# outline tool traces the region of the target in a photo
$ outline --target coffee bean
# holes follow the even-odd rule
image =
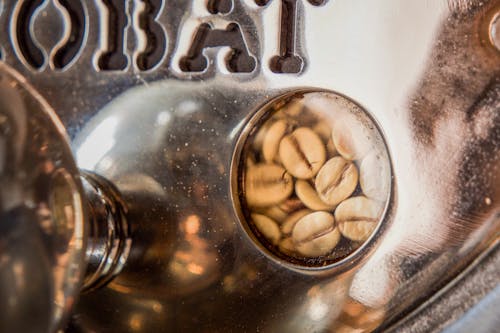
[[[254,155],[252,154],[248,154],[246,160],[246,165],[245,165],[247,168],[252,167],[256,165],[256,160]]]
[[[282,163],[290,174],[300,179],[309,179],[314,177],[324,163],[326,158],[325,146],[319,137],[310,128],[302,127],[297,129],[292,133],[284,137],[281,141],[279,147],[279,155]]]
[[[264,139],[270,127],[273,123],[270,121],[265,121],[260,127],[255,135],[253,136],[252,147],[256,152],[261,150],[263,145]]]
[[[373,148],[373,144],[369,140],[370,135],[365,127],[356,119],[352,116],[344,116],[337,119],[333,127],[332,136],[336,149],[341,156],[349,160],[357,160],[362,158]]]
[[[303,209],[301,210],[296,212],[292,214],[284,220],[281,226],[281,230],[284,235],[292,234],[291,233],[294,227],[298,220],[299,220],[303,217],[313,212],[314,211],[312,211],[308,209]]]
[[[299,253],[307,257],[312,258],[324,255],[330,253],[337,245],[340,239],[340,233],[335,224],[335,220],[331,213],[324,212],[315,212],[305,216],[298,221],[292,231],[292,238]]]
[[[301,209],[305,208],[305,207],[302,201],[298,198],[290,198],[279,204],[279,208],[289,214]]]
[[[292,100],[281,108],[280,113],[289,118],[296,118],[300,116],[303,112],[304,108],[304,103],[300,100]]]
[[[334,217],[330,213],[319,211],[307,215],[301,218],[295,225],[292,232],[292,238],[296,248],[299,253],[307,257],[316,257],[330,253],[336,246],[340,239],[340,233],[337,227],[336,228]]]
[[[239,174],[242,180],[241,197],[246,199],[241,205],[253,226],[273,251],[278,250],[308,265],[312,262],[306,258],[316,258],[312,264],[320,263],[321,255],[328,262],[343,259],[361,246],[361,242],[369,238],[381,217],[382,207],[387,200],[390,190],[390,165],[382,146],[383,142],[368,118],[354,106],[336,97],[332,98],[324,94],[289,95],[269,106],[269,113],[257,123],[260,128],[251,132],[251,142],[245,142],[243,154],[244,168]],[[361,190],[356,190],[359,182]],[[353,198],[353,194],[362,196]],[[341,238],[342,244],[338,245]]]
[[[335,218],[340,231],[344,237],[354,241],[365,241],[371,234],[377,225],[382,212],[382,205],[375,201],[362,196],[349,198],[338,205],[335,211]]]
[[[390,173],[388,160],[382,157],[380,153],[379,154],[372,152],[363,159],[361,163],[359,180],[361,188],[367,197],[380,201],[386,201],[389,192],[390,180]]]
[[[339,156],[333,158],[326,162],[319,172],[315,180],[315,186],[319,196],[323,202],[329,205],[336,205],[351,195],[357,186],[358,178],[358,171],[355,165],[351,162]]]
[[[278,206],[273,206],[266,208],[255,211],[263,215],[265,215],[269,217],[275,221],[279,223],[281,223],[288,217],[289,213],[285,211]]]
[[[245,179],[245,196],[248,205],[252,207],[262,207],[275,205],[283,201],[289,197],[293,191],[293,179],[282,167],[272,164],[259,164],[248,168]]]
[[[294,251],[295,253],[295,247],[291,236],[280,241],[279,245],[279,249],[284,253],[289,255],[293,254]]]
[[[338,155],[337,149],[336,148],[333,142],[333,138],[332,140],[331,136],[327,142],[326,147],[328,157],[331,158],[337,155]]]
[[[272,124],[266,133],[264,137],[262,148],[262,154],[266,162],[273,162],[278,155],[278,151],[279,145],[283,137],[286,133],[288,126],[286,120],[279,120]]]
[[[281,237],[280,229],[279,228],[275,221],[266,216],[258,214],[251,214],[252,220],[257,228],[263,235],[267,239],[273,244],[276,245],[278,244]]]
[[[302,180],[297,180],[295,187],[295,192],[298,197],[303,203],[307,207],[313,210],[324,211],[328,211],[333,209],[336,205],[329,205],[322,201],[315,189],[308,181]]]
[[[324,143],[327,143],[330,138],[331,138],[332,134],[331,126],[324,120],[320,120],[312,128],[315,133],[322,139]]]

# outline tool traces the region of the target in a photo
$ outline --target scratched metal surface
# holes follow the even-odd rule
[[[46,53],[46,64],[35,70],[22,54],[15,32],[20,24],[14,19],[25,1],[2,1],[0,18],[1,33],[0,48],[3,60],[26,76],[55,109],[68,130],[79,166],[95,171],[115,183],[130,204],[130,219],[135,235],[131,256],[122,274],[106,288],[80,297],[69,331],[98,332],[175,331],[206,332],[231,331],[379,331],[405,316],[446,285],[498,239],[500,227],[500,53],[488,38],[489,21],[500,8],[500,1],[329,1],[318,7],[314,1],[298,1],[295,53],[304,60],[304,68],[296,74],[273,73],[269,62],[279,50],[281,1],[233,1],[230,13],[211,14],[205,1],[148,1],[158,5],[151,15],[141,19],[145,1],[110,2],[127,12],[120,24],[125,27],[114,41],[120,42],[110,62],[100,56],[112,47],[113,38],[105,36],[109,19],[106,1],[83,1],[79,11],[87,24],[76,33],[68,28],[77,26],[60,1],[43,1],[28,23],[36,47]],[[259,251],[240,225],[230,201],[231,157],[240,131],[253,112],[272,97],[301,86],[334,90],[351,98],[368,110],[382,128],[392,158],[394,185],[390,209],[382,227],[358,260],[340,270],[323,270],[313,274],[293,270]],[[230,49],[207,48],[208,68],[201,72],[185,72],[181,66],[200,24],[209,22],[214,29],[224,30],[230,22],[237,22],[256,68],[248,73],[232,73],[226,61]],[[144,34],[144,21],[166,51],[148,50],[148,34]],[[193,215],[201,222],[195,236],[186,234],[183,226]],[[74,38],[83,40],[81,49],[77,46],[57,58],[58,51]],[[57,67],[73,55],[74,59],[61,69]]]
[[[473,326],[475,332],[485,333],[494,332],[494,328],[498,319],[498,310],[497,306],[500,301],[499,289],[500,263],[500,249],[497,245],[496,248],[469,269],[462,273],[458,279],[428,301],[412,314],[407,316],[390,328],[387,332],[409,332],[413,333],[436,332],[450,333],[455,332],[470,332]]]

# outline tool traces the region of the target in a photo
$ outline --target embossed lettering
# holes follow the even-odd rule
[[[180,60],[180,67],[182,71],[189,72],[200,72],[205,70],[208,66],[208,60],[203,54],[203,49],[213,47],[230,46],[232,50],[231,54],[226,60],[226,65],[231,72],[251,72],[255,69],[256,63],[255,59],[248,52],[240,27],[235,23],[230,23],[225,30],[221,30],[213,29],[208,23],[200,24],[187,55]]]
[[[107,30],[107,45],[105,45],[106,51],[101,54],[98,59],[98,68],[101,70],[122,70],[126,68],[128,64],[128,59],[124,51],[124,40],[125,30],[127,23],[127,18],[125,13],[126,7],[126,1],[120,0],[100,0],[107,10],[108,16],[107,29],[101,29],[101,33]]]
[[[83,45],[85,28],[86,23],[84,10],[81,1],[69,0],[59,0],[59,3],[65,8],[69,15],[70,19],[71,28],[68,40],[66,42],[55,54],[52,60],[55,68],[61,69],[67,66],[77,55]]]
[[[233,8],[233,0],[208,0],[207,7],[208,11],[212,14],[227,14],[231,12]]]
[[[4,6],[3,1],[0,1],[0,22],[2,17]],[[0,47],[0,60],[3,60],[3,50],[1,44]]]
[[[89,30],[86,3],[81,0],[24,0],[12,5],[11,37],[17,57],[28,67],[40,70],[49,62],[51,68],[64,69],[70,67],[85,46],[86,31]],[[163,0],[133,0],[136,7],[133,20],[130,11],[132,1],[114,0],[93,0],[100,17],[99,35],[100,47],[95,56],[95,69],[100,70],[124,70],[128,68],[130,59],[134,58],[138,71],[149,71],[158,66],[166,56],[168,31],[160,20],[160,15],[168,2]],[[231,51],[225,60],[226,68],[233,73],[254,72],[258,62],[249,49],[245,40],[244,28],[248,25],[241,25],[237,22],[228,21],[226,28],[220,26],[221,17],[231,13],[235,7],[235,0],[205,0],[207,11],[214,15],[219,15],[217,28],[210,22],[201,23],[197,28],[190,46],[185,55],[178,60],[180,70],[184,72],[204,72],[210,64],[204,53],[205,48],[229,47]],[[304,67],[304,52],[301,48],[303,44],[298,37],[303,28],[298,16],[302,11],[300,0],[281,0],[280,19],[279,54],[271,58],[269,65],[273,73],[300,73]],[[50,14],[54,15],[54,8],[61,12],[64,22],[64,40],[53,46],[50,40],[55,34],[44,34],[39,30],[33,35],[37,10],[49,1],[53,1]],[[134,54],[129,54],[127,47],[127,33],[133,33],[135,28],[137,47]],[[323,5],[329,0],[306,0],[313,6]],[[252,0],[259,6],[267,6],[271,0]],[[44,42],[40,43],[35,39],[41,36]],[[2,11],[3,1],[0,0],[0,15]],[[49,24],[50,18],[46,18],[43,24]],[[134,24],[128,31],[129,20]],[[42,47],[54,48],[46,52]],[[46,59],[48,54],[52,59]]]
[[[304,64],[304,60],[296,53],[297,27],[297,0],[281,0],[281,23],[280,30],[279,55],[273,57],[270,62],[271,70],[276,73],[298,73],[302,71]],[[315,6],[320,6],[327,2],[327,0],[308,0],[309,3]],[[260,6],[265,6],[272,0],[255,0],[256,4]]]
[[[21,55],[29,65],[36,69],[40,69],[45,63],[45,58],[42,51],[34,42],[30,29],[30,25],[34,17],[33,13],[35,12],[38,7],[42,5],[45,0],[28,0],[17,4],[20,6],[17,13],[15,28],[15,34],[19,51]]]
[[[137,57],[137,67],[141,70],[150,70],[160,62],[166,50],[166,37],[163,29],[156,20],[161,10],[163,4],[163,0],[141,0],[144,4],[145,8],[139,16],[139,27],[145,32],[146,38],[146,45],[144,49]]]

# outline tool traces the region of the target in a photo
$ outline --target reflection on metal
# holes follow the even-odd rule
[[[162,58],[143,71],[132,58],[119,71],[95,70],[96,49],[112,49],[112,43],[102,44],[106,35],[101,0],[85,3],[88,33],[78,57],[60,72],[43,65],[38,72],[21,60],[9,34],[0,34],[3,60],[17,69],[49,100],[69,132],[78,164],[111,182],[121,194],[134,239],[123,271],[107,286],[81,296],[75,308],[69,332],[126,332],[225,331],[302,332],[308,330],[340,332],[382,330],[414,309],[495,244],[500,232],[500,140],[499,136],[500,56],[495,42],[498,1],[419,1],[375,0],[329,1],[320,7],[300,0],[295,48],[306,64],[299,74],[274,73],[268,62],[279,52],[281,1],[271,1],[263,8],[254,1],[233,1],[231,11],[225,6],[214,6],[219,13],[210,13],[204,1],[166,1],[161,11],[149,11],[167,36]],[[291,90],[306,87],[331,90],[352,98],[377,118],[392,159],[394,190],[380,234],[367,255],[340,274],[326,270],[316,275],[294,270],[263,255],[237,219],[230,197],[231,161],[239,134],[257,109],[273,98]],[[255,56],[257,65],[251,73],[232,73],[226,66],[228,49],[206,48],[203,54],[210,65],[202,72],[182,72],[179,62],[188,53],[199,24],[208,24],[216,30],[226,29],[229,23],[238,24],[249,53]],[[135,32],[139,24],[130,21],[139,1],[133,1],[117,22],[123,30],[120,52],[130,58],[143,48],[145,34]],[[9,28],[17,1],[5,1],[0,18],[1,31],[16,31]],[[22,284],[28,268],[12,264],[12,275],[4,285]],[[25,251],[36,250],[41,272],[49,272],[53,261],[41,259],[35,241]],[[2,196],[2,206],[16,207],[15,195]],[[22,126],[15,146],[27,145]],[[47,208],[39,211],[47,228]],[[36,303],[42,309],[51,309],[47,304]]]
[[[131,244],[130,233],[119,193],[111,186],[97,176],[88,173],[84,174],[85,188],[82,188],[75,163],[69,148],[64,129],[50,107],[33,88],[26,84],[25,79],[4,64],[0,64],[0,264],[0,290],[2,311],[0,315],[0,332],[56,332],[64,326],[84,280],[84,289],[96,288],[103,285],[120,272],[127,258]],[[84,278],[85,267],[88,275]]]
[[[131,231],[125,216],[126,214],[126,204],[122,202],[120,195],[113,186],[98,176],[81,170],[81,178],[86,198],[88,202],[87,210],[89,215],[88,221],[89,227],[89,238],[87,242],[86,253],[87,268],[82,290],[87,291],[100,288],[105,285],[115,277],[122,269],[129,255],[131,244]]]
[[[85,208],[82,201],[80,181],[75,177],[77,170],[61,125],[51,112],[50,108],[32,88],[26,85],[24,79],[0,63],[0,246],[0,308],[0,332],[55,332],[66,319],[79,291],[84,263],[84,253],[86,236],[85,221]]]
[[[187,48],[182,45],[183,53],[171,54],[178,47],[174,33],[170,29],[176,22],[163,23],[165,7],[165,0],[138,0],[131,2],[112,0],[96,0],[87,4],[79,0],[23,0],[16,3],[9,3],[7,9],[10,13],[10,40],[17,58],[28,68],[44,71],[48,63],[51,69],[68,69],[81,60],[88,61],[86,57],[80,59],[81,51],[89,46],[85,44],[89,34],[97,37],[96,44],[99,48],[85,51],[93,55],[92,63],[95,71],[126,71],[132,68],[138,71],[149,71],[158,67],[166,57],[176,59],[172,67],[175,71],[205,73],[209,64],[204,52],[206,48],[230,47],[230,52],[226,57],[226,70],[237,73],[253,73],[260,62],[253,54],[262,47],[257,45],[260,41],[254,39],[254,27],[245,4],[235,4],[230,0],[209,1],[202,9],[196,3],[191,6],[192,17],[184,21],[180,30],[184,36],[196,30]],[[282,0],[277,2],[282,6],[279,13],[280,19],[275,28],[279,29],[279,34],[277,55],[272,56],[265,64],[275,73],[300,73],[304,69],[306,52],[304,48],[302,16],[304,12],[303,4],[297,0]],[[269,6],[270,0],[254,0],[253,6],[264,10]],[[328,0],[311,0],[305,3],[310,6],[323,6]],[[90,17],[87,11],[94,9],[97,13]],[[248,50],[250,43],[257,47]],[[221,15],[228,16],[229,20],[222,19]],[[98,31],[91,31],[93,27],[98,27]]]
[[[489,25],[489,35],[491,43],[500,51],[500,11],[493,16],[493,17]]]

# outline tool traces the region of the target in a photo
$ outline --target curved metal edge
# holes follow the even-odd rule
[[[500,284],[500,239],[498,239],[454,279],[452,280],[431,298],[412,312],[390,326],[377,331],[378,332],[383,331],[389,333],[419,333],[444,332],[448,333],[459,332],[455,330],[461,325],[467,323],[461,319],[474,309],[476,305],[493,293]],[[444,330],[453,326],[455,331]],[[478,315],[476,323],[480,320]]]
[[[235,146],[233,150],[229,175],[231,185],[228,191],[232,200],[232,207],[239,226],[260,252],[270,260],[290,270],[300,274],[315,276],[341,275],[366,261],[376,248],[383,233],[391,222],[390,214],[396,204],[396,184],[394,180],[392,153],[386,142],[386,136],[381,125],[369,109],[342,93],[327,88],[302,86],[281,91],[271,98],[265,103],[252,110],[239,129]],[[239,192],[238,187],[239,167],[244,145],[251,133],[254,127],[270,114],[270,108],[280,100],[286,100],[295,96],[309,93],[327,93],[338,96],[348,101],[358,108],[375,126],[380,135],[388,157],[391,175],[389,187],[390,191],[383,209],[380,220],[369,238],[357,249],[346,257],[336,262],[330,263],[324,266],[306,266],[290,262],[285,259],[278,257],[261,244],[245,220],[239,198]]]
[[[79,247],[83,251],[79,251],[77,261],[72,263],[68,268],[75,274],[71,279],[62,280],[64,287],[69,290],[67,299],[63,302],[54,302],[54,306],[55,310],[51,319],[51,325],[50,329],[57,331],[63,328],[68,322],[70,315],[70,310],[78,296],[78,292],[81,288],[83,282],[82,277],[87,264],[85,260],[85,250],[89,231],[87,218],[88,213],[82,184],[79,177],[78,169],[75,162],[70,153],[71,151],[69,137],[62,122],[52,107],[47,101],[28,81],[24,76],[8,65],[4,61],[0,61],[0,72],[4,73],[15,81],[22,88],[24,93],[35,101],[40,107],[39,111],[48,119],[48,123],[53,126],[58,136],[58,139],[62,140],[61,144],[65,149],[61,152],[62,156],[66,153],[71,156],[68,160],[72,166],[72,170],[70,173],[81,202],[80,218],[74,219],[82,224],[74,228],[82,231]]]
[[[70,140],[65,128],[62,122],[59,118],[54,110],[50,105],[34,87],[28,83],[27,79],[22,75],[4,62],[0,60],[0,71],[4,71],[21,83],[24,88],[30,93],[37,102],[41,105],[44,112],[50,119],[56,128],[59,133],[65,140],[69,151],[70,149]],[[82,189],[80,181],[77,184],[81,190]]]

